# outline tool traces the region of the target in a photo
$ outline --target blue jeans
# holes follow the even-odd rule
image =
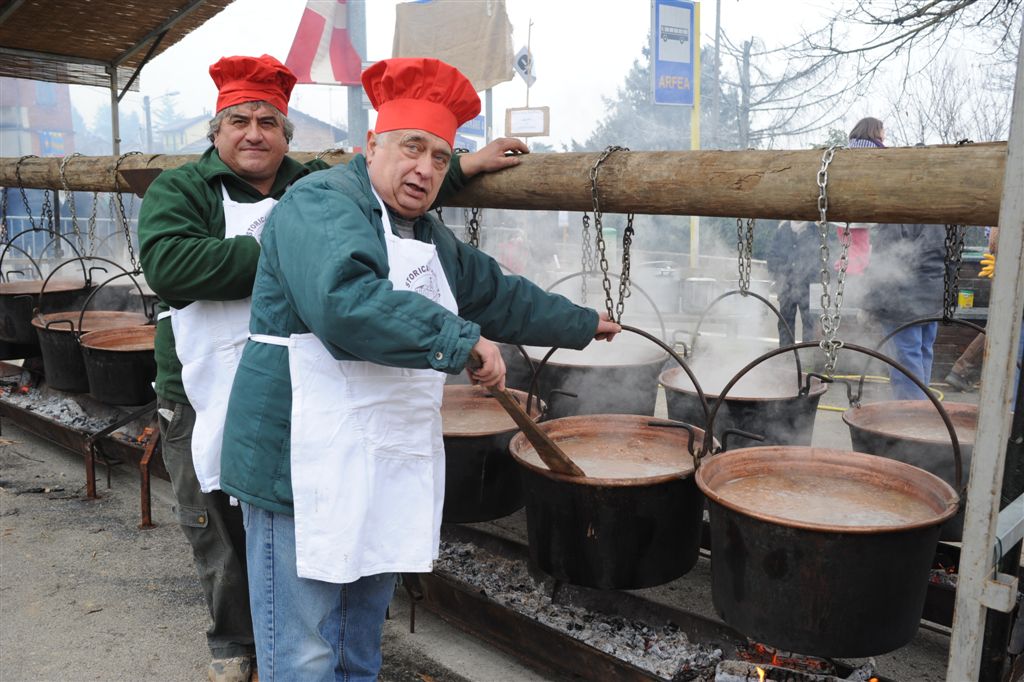
[[[890,350],[894,360],[905,367],[917,378],[926,385],[930,382],[933,359],[933,346],[937,334],[938,322],[932,322],[922,325],[915,325],[902,330],[889,340]],[[917,400],[928,398],[905,374],[891,367],[889,371],[892,392],[895,400]],[[883,330],[886,336],[900,325],[883,324]]]
[[[268,511],[242,502],[246,537],[250,601],[260,678],[264,682],[324,682],[331,680],[342,682],[376,681],[381,664],[381,638],[386,611],[394,592],[397,576],[393,573],[364,577],[352,583],[336,584],[297,577],[293,517]]]

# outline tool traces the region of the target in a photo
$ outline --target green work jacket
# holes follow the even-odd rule
[[[232,200],[242,203],[256,203],[268,197],[279,199],[290,184],[314,170],[329,167],[318,159],[305,165],[285,156],[269,194],[264,195],[236,175],[220,158],[212,145],[198,160],[161,173],[147,190],[139,216],[140,259],[147,284],[160,299],[162,311],[169,306],[181,308],[196,300],[242,300],[251,294],[260,252],[260,243],[248,235],[224,240],[225,222],[221,189],[222,182]],[[156,393],[163,398],[182,403],[188,403],[181,379],[181,364],[176,353],[171,321],[166,318],[158,322],[155,343],[157,368]]]
[[[269,217],[263,233],[263,247],[253,293],[250,333],[283,337],[312,331],[336,359],[457,373],[464,369],[471,349],[481,335],[497,341],[582,348],[592,340],[598,321],[597,313],[541,289],[522,277],[503,275],[498,264],[486,254],[458,240],[431,212],[415,221],[414,238],[436,245],[439,258],[458,305],[458,315],[414,292],[397,292],[391,287],[381,208],[372,192],[364,157],[358,156],[347,166],[314,173],[294,184]],[[229,403],[221,461],[221,490],[246,502],[277,513],[293,514],[289,446],[292,397],[287,347],[250,341],[243,352]]]

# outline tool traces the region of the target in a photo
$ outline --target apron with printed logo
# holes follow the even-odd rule
[[[182,365],[181,379],[186,394],[197,415],[191,441],[193,461],[201,490],[205,493],[220,489],[220,459],[224,425],[231,387],[249,331],[251,297],[227,301],[196,301],[182,308],[169,310],[175,341],[176,353]],[[249,235],[259,241],[267,217],[277,201],[271,197],[249,204],[232,201],[221,184],[225,224],[225,239]]]
[[[394,368],[364,361],[336,361],[316,336],[308,333],[285,338],[253,334],[252,340],[288,347],[292,394],[290,458],[293,493],[297,572],[299,577],[346,584],[362,577],[387,572],[429,572],[437,556],[444,494],[444,453],[440,412],[445,374],[431,369]],[[393,236],[386,208],[377,196],[382,209],[390,279],[395,290],[415,291],[457,314],[457,304],[444,273],[434,245]]]

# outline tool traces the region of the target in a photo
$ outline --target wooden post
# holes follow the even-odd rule
[[[817,220],[817,176],[823,151],[708,150],[702,151],[616,152],[602,165],[599,190],[605,212]],[[1008,146],[1003,142],[956,146],[839,150],[829,169],[829,218],[838,222],[846,221],[986,225],[997,224]],[[448,204],[452,206],[511,209],[584,211],[592,209],[589,172],[601,153],[535,153],[524,156],[520,165],[501,172],[477,176]],[[76,157],[67,163],[66,173],[71,189],[82,191],[113,191],[113,157]],[[60,188],[60,157],[26,159],[20,166],[25,188]],[[194,160],[195,156],[138,155],[124,159],[121,169],[173,168]],[[0,186],[15,187],[15,158],[1,158]],[[327,163],[346,162],[352,155],[326,154]],[[312,160],[314,153],[291,154],[298,161]],[[129,187],[122,176],[120,187]]]

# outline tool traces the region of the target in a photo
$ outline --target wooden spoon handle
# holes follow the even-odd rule
[[[504,389],[488,387],[489,391],[512,418],[533,446],[541,460],[554,472],[574,476],[586,476],[585,472],[568,457],[554,442],[530,417],[511,393]],[[470,369],[474,369],[480,366],[479,358],[475,355],[471,355],[469,362]]]

